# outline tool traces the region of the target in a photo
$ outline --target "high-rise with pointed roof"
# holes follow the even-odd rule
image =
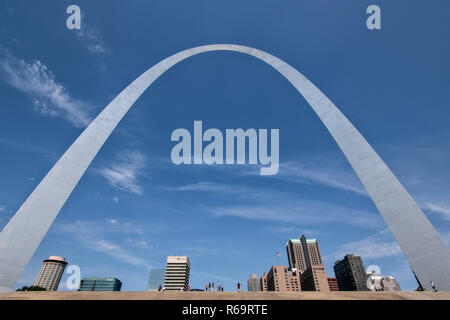
[[[307,239],[303,234],[300,239],[301,242],[303,246],[305,254],[305,258],[307,269],[311,266],[320,265],[323,263],[321,257],[319,245],[317,240],[315,239]]]
[[[286,245],[287,254],[288,258],[289,265],[289,269],[296,268],[302,272],[307,269],[306,265],[305,256],[304,252],[303,247],[299,239],[289,239]]]
[[[312,265],[321,265],[322,261],[318,241],[315,239],[308,239],[303,235],[298,239],[289,239],[286,245],[287,253],[289,264],[289,268],[295,268],[303,273],[307,269]]]

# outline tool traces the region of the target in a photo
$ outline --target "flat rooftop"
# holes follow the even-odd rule
[[[34,292],[30,291],[28,292],[0,292],[0,300],[450,300],[450,292],[418,292],[414,291],[386,292],[324,292],[174,292],[166,291],[162,292],[140,291],[104,292],[57,291],[49,292],[44,292],[40,291]]]

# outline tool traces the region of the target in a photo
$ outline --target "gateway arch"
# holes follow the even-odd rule
[[[357,174],[394,236],[418,279],[424,288],[431,289],[430,281],[434,281],[440,291],[450,291],[450,250],[435,229],[409,194],[379,156],[351,123],[329,99],[313,84],[293,67],[281,60],[263,51],[245,46],[225,44],[215,44],[196,47],[175,54],[163,60],[142,74],[109,103],[106,107],[90,124],[56,163],[19,209],[0,234],[0,291],[8,291],[12,289],[56,217],[75,187],[102,146],[120,121],[144,91],[164,72],[179,62],[194,55],[206,52],[222,50],[240,52],[253,56],[267,63],[283,75],[298,91],[306,100],[331,134]]]

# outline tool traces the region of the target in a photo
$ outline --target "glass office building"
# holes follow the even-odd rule
[[[85,278],[81,280],[80,285],[79,291],[120,291],[121,289],[122,284],[120,280],[116,278]]]
[[[158,291],[161,287],[161,290],[164,286],[165,273],[165,269],[151,269],[150,272],[149,280],[148,285],[148,291]]]

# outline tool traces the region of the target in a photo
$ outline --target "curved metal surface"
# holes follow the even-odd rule
[[[163,60],[145,72],[120,93],[90,124],[58,161],[19,209],[0,234],[0,291],[11,290],[23,271],[59,212],[84,173],[104,143],[127,112],[143,92],[163,73],[177,63],[191,56],[205,52],[221,50],[235,51],[251,55],[269,64],[286,78],[308,102],[335,140],[362,182],[393,234],[411,266],[424,287],[430,289],[430,280],[435,282],[439,290],[450,291],[450,251],[438,233],[411,197],[383,161],[345,116],[339,110],[317,87],[295,69],[283,61],[263,51],[245,46],[225,44],[216,44],[197,47],[180,52]]]

